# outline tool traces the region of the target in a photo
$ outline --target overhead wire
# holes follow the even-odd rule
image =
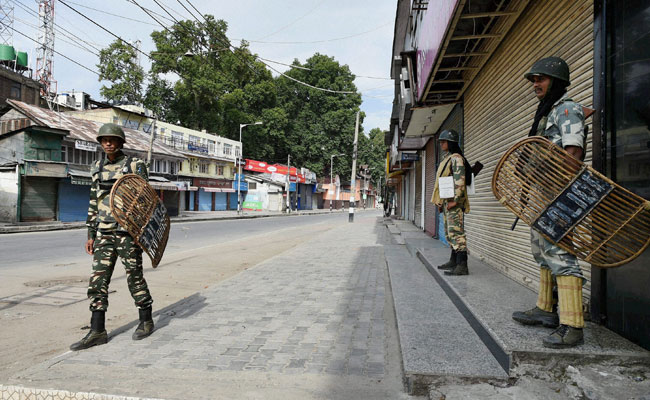
[[[284,30],[290,26],[296,23],[310,14],[322,5],[324,3],[319,1],[316,5],[316,6],[311,9],[305,14],[286,25],[271,33],[261,38],[257,39],[258,40],[262,40],[272,36]]]
[[[198,18],[180,1],[182,0],[176,0],[192,17],[198,21]]]
[[[123,15],[116,14],[111,12],[95,8],[68,0],[69,3],[81,7],[94,11],[102,13],[127,20],[153,26],[157,26],[158,25],[150,22],[137,19],[128,17]]]
[[[49,51],[50,50],[51,50],[56,54],[63,57],[64,58],[85,69],[99,76],[100,76],[99,72],[95,71],[75,60],[57,51],[53,48],[51,47],[47,47]],[[20,31],[11,26],[1,23],[6,27],[11,29],[15,32],[40,45],[41,45],[41,43]]]
[[[98,53],[76,42],[72,42],[59,37],[58,40],[86,51],[99,57]],[[25,25],[29,26],[35,29],[39,29],[40,28],[36,25],[22,19],[14,16],[14,19],[19,22],[20,22]],[[75,40],[76,38],[68,36],[63,32],[59,32],[59,35],[60,34],[68,38],[68,39]]]
[[[251,43],[274,44],[308,44],[323,43],[343,40],[359,36],[376,31],[384,27],[392,24],[392,22],[387,22],[370,30],[354,34],[336,38],[319,40],[311,41],[265,41],[259,40],[237,39],[234,40],[244,40]]]

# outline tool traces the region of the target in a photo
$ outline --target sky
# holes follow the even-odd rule
[[[316,52],[334,57],[340,64],[348,65],[357,78],[355,83],[363,98],[362,110],[366,115],[363,125],[365,133],[376,127],[388,131],[393,97],[393,82],[389,79],[396,1],[382,0],[229,0],[189,0],[202,14],[210,14],[229,23],[228,35],[234,45],[238,45],[241,39],[249,40],[251,51],[263,58],[288,65],[296,58],[302,63]],[[75,90],[90,93],[93,98],[100,99],[99,90],[102,84],[91,70],[97,71],[98,56],[76,46],[104,48],[116,38],[70,8],[66,4],[127,41],[141,40],[141,48],[146,54],[155,50],[150,33],[163,28],[130,0],[55,0],[55,50],[89,69],[79,66],[58,54],[54,55],[53,72],[59,92]],[[14,28],[33,39],[37,39],[38,5],[37,0],[8,0],[14,7]],[[178,19],[192,19],[182,5],[195,12],[186,0],[135,0],[138,4],[159,14],[158,19],[166,25],[171,25],[171,17],[163,10],[162,6]],[[36,59],[34,50],[38,44],[14,31],[13,44],[16,50],[29,52],[30,66],[34,68]],[[284,72],[289,67],[266,61],[275,69]],[[141,61],[146,72],[149,68],[148,59],[142,55]]]

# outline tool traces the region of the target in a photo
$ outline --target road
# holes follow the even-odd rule
[[[87,231],[81,230],[7,234],[0,236],[0,253],[2,257],[0,268],[0,338],[0,381],[30,366],[44,361],[67,350],[69,344],[84,336],[88,328],[90,314],[85,293],[90,272],[91,258],[82,250]],[[166,253],[158,268],[152,269],[149,260],[145,258],[145,275],[154,299],[154,311],[179,301],[317,236],[348,222],[348,214],[321,215],[184,223],[173,223]],[[110,306],[107,315],[107,330],[115,329],[137,319],[137,313],[127,289],[124,271],[119,261],[111,283]],[[356,218],[376,218],[376,213],[358,214]]]

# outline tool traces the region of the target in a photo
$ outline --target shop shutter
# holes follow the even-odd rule
[[[23,178],[21,200],[21,221],[51,221],[56,220],[57,196],[57,179],[53,178],[28,177]]]
[[[208,192],[200,188],[198,192],[197,193],[199,197],[199,202],[198,211],[212,211],[212,193],[214,192]]]
[[[469,251],[515,280],[532,288],[537,289],[539,272],[530,252],[530,228],[520,221],[514,232],[509,230],[515,217],[493,197],[491,186],[491,180],[496,164],[506,149],[528,134],[538,102],[534,95],[531,84],[522,76],[536,60],[549,56],[561,56],[568,62],[571,72],[570,98],[586,106],[592,106],[593,66],[593,2],[585,0],[531,2],[531,3],[475,79],[465,94],[464,126],[465,130],[465,154],[470,162],[481,161],[485,167],[476,180],[476,195],[470,197],[471,211],[466,217],[466,227]],[[587,150],[587,162],[591,160],[591,133]],[[583,268],[586,277],[590,278],[590,268]],[[590,289],[587,285],[583,294],[588,298]]]
[[[215,192],[215,206],[214,210],[217,211],[222,211],[227,209],[227,199],[228,193],[224,192]]]
[[[437,207],[430,201],[433,193],[436,175],[436,166],[437,158],[436,154],[437,148],[435,138],[430,139],[425,148],[425,191],[424,195],[425,199],[425,224],[424,228],[427,233],[433,237],[437,237],[436,219]]]
[[[85,221],[87,218],[88,207],[89,203],[90,187],[89,185],[83,185],[71,184],[67,178],[66,181],[60,181],[59,186],[58,206],[59,208],[59,220],[62,222]]]
[[[422,228],[421,218],[422,214],[422,162],[421,160],[414,163],[415,188],[414,205],[414,222],[416,226]]]

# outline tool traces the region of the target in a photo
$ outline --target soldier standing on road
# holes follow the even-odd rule
[[[142,250],[138,247],[133,238],[123,227],[119,226],[111,212],[109,203],[110,193],[114,183],[124,174],[135,173],[148,180],[147,166],[142,160],[125,155],[121,149],[126,141],[124,132],[120,126],[108,123],[99,128],[97,139],[105,153],[106,157],[95,162],[91,168],[92,182],[87,221],[88,239],[85,245],[86,252],[93,256],[93,272],[91,276],[87,293],[90,300],[91,322],[91,330],[84,338],[70,346],[70,350],[80,350],[107,343],[107,333],[105,329],[105,313],[108,307],[108,288],[117,258],[121,258],[126,271],[128,287],[138,309],[140,322],[132,337],[137,341],[150,335],[154,328],[152,317],[152,299],[146,282],[143,275]]]
[[[467,192],[467,185],[471,185],[471,169],[459,146],[459,134],[453,130],[443,130],[438,139],[441,149],[448,153],[442,161],[438,169],[431,202],[437,205],[439,210],[443,213],[446,237],[452,250],[450,260],[437,268],[445,270],[445,275],[468,275],[466,237],[464,227],[464,214],[469,213],[470,207]],[[441,177],[453,177],[454,185],[454,198],[440,199],[439,182]]]
[[[531,229],[531,248],[533,256],[540,267],[540,287],[536,307],[526,311],[519,311],[512,314],[514,320],[526,325],[541,325],[557,329],[543,340],[543,346],[553,348],[563,348],[576,346],[584,342],[583,335],[584,319],[582,305],[582,286],[584,278],[576,257],[542,237],[537,231]],[[570,83],[568,64],[560,57],[548,57],[535,62],[525,77],[532,82],[535,93],[540,101],[529,136],[542,136],[563,148],[571,155],[579,160],[583,159],[586,138],[584,127],[584,114],[581,106],[567,97],[567,87]],[[559,319],[553,299],[553,288],[556,284],[559,300]]]

